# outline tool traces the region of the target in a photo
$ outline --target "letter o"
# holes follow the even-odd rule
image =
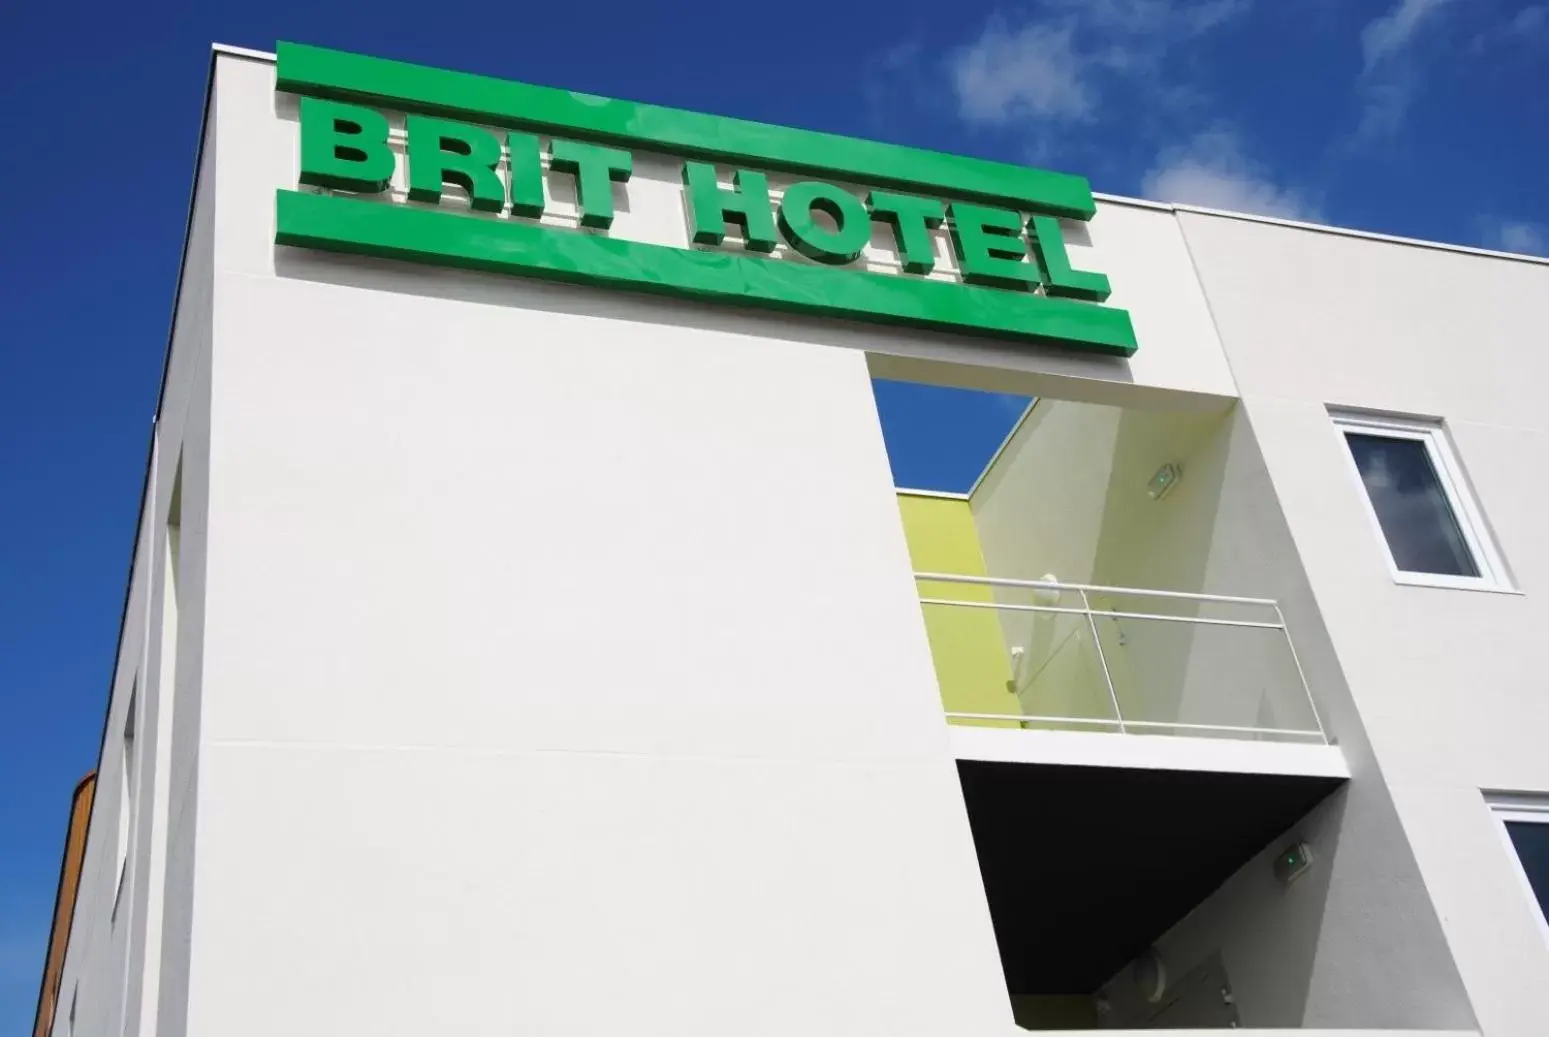
[[[872,230],[870,214],[861,200],[843,189],[819,181],[806,181],[791,185],[785,190],[779,209],[778,222],[782,235],[797,252],[816,262],[832,265],[849,264],[858,257],[870,239]],[[835,229],[830,229],[818,223],[813,216],[814,210],[820,210],[834,221]]]

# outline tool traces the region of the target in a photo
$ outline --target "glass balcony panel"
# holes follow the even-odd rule
[[[920,579],[922,606],[948,721],[961,725],[1310,742],[1326,741],[1275,604],[1160,591],[1115,590],[966,577],[953,580]]]
[[[944,706],[952,723],[971,726],[1081,730],[1106,730],[1118,727],[1112,699],[1079,592],[1051,589],[1008,588],[966,584],[922,583],[922,604]]]
[[[994,587],[1003,637],[1012,664],[1013,709],[1028,718],[1023,727],[1075,730],[1116,730],[1118,720],[1080,592],[1066,589],[1011,587]]]
[[[992,603],[986,601],[943,604],[927,600],[921,604],[944,709],[949,715],[962,713],[993,717],[1016,713],[1015,700],[1008,692],[1008,683],[1011,678],[1010,660],[1001,637],[997,613]],[[1014,720],[1000,719],[954,720],[979,726],[1018,728]],[[957,587],[946,592],[957,593]]]
[[[1120,712],[1132,733],[1322,742],[1322,736],[1287,637],[1273,608],[1224,607],[1219,603],[1151,599],[1129,596],[1094,603],[1094,617]],[[1119,615],[1104,614],[1112,607]]]

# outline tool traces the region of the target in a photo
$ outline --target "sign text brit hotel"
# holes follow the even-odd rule
[[[1089,220],[1096,207],[1083,177],[586,95],[281,42],[278,47],[278,90],[299,95],[301,190],[278,192],[276,243],[786,311],[1034,341],[1127,357],[1137,348],[1128,312],[1103,305],[1110,288],[1103,274],[1073,268],[1061,234],[1060,219]],[[615,235],[615,185],[627,185],[634,170],[633,147],[680,162],[688,247],[629,240]],[[545,167],[573,181],[579,227],[546,224]],[[397,162],[386,112],[404,112],[407,193],[403,202],[392,201]],[[891,245],[898,272],[866,269],[863,253],[879,228]],[[934,239],[945,232],[956,267],[949,278],[939,272]],[[467,206],[441,206],[448,184],[467,197]],[[769,181],[771,172],[787,180],[777,199]]]

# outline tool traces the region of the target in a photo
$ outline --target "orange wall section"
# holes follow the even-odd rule
[[[32,1037],[48,1037],[57,1010],[64,963],[84,857],[95,786],[95,772],[84,777],[75,788],[56,895],[55,907],[47,949]]]

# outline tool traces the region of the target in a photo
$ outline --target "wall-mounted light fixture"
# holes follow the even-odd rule
[[[1158,950],[1153,947],[1141,954],[1132,964],[1131,977],[1138,991],[1148,1003],[1155,1004],[1161,1001],[1167,989],[1168,979],[1165,964]]]
[[[1307,871],[1313,863],[1313,851],[1306,842],[1300,840],[1286,848],[1273,860],[1272,869],[1275,878],[1283,885],[1288,886]]]
[[[1180,464],[1173,462],[1169,462],[1158,468],[1147,484],[1147,495],[1154,500],[1159,500],[1166,496],[1181,478],[1182,468]]]

